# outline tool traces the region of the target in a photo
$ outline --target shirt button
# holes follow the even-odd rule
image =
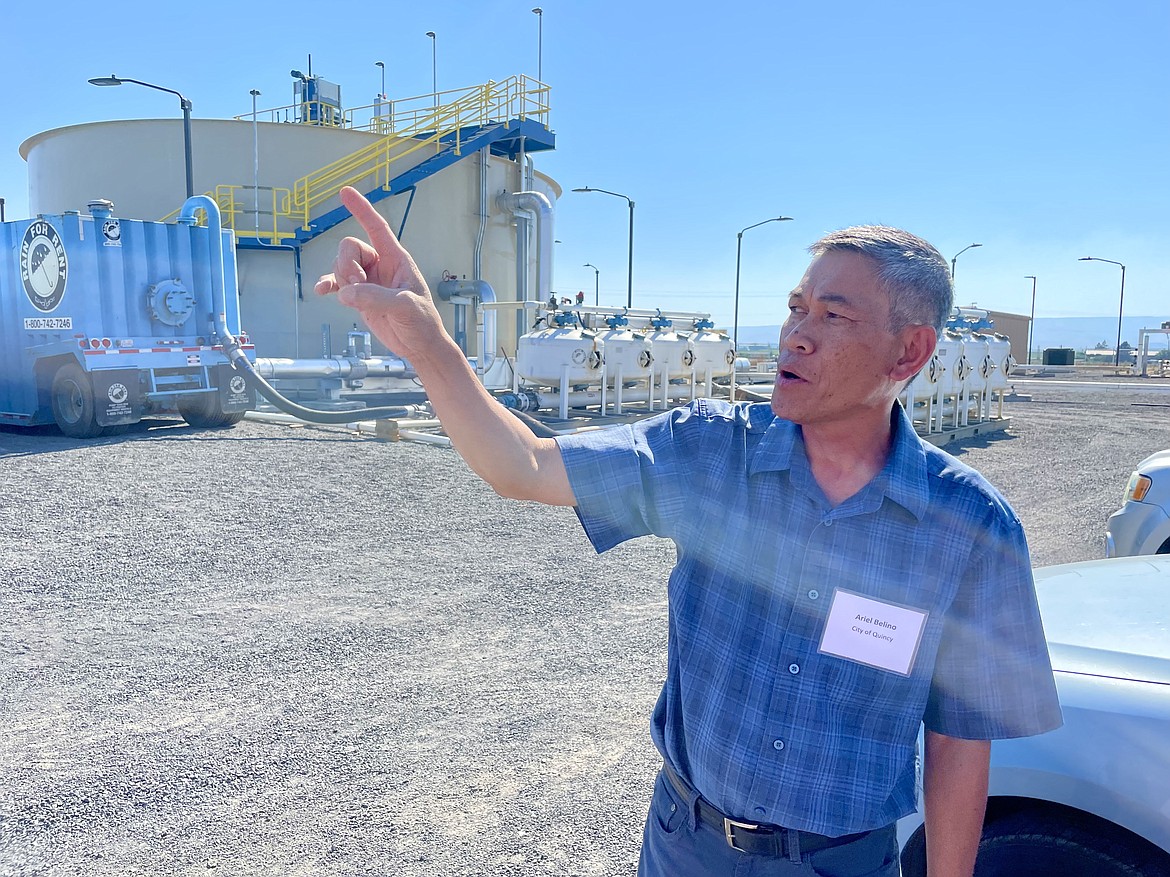
[[[832,521],[830,520],[826,520],[822,522],[825,527],[831,527],[832,525]]]
[[[785,748],[785,742],[781,739],[775,739],[772,744],[775,750],[780,751]]]
[[[817,600],[819,597],[819,591],[815,589],[810,589],[807,594],[808,598],[811,600]]]
[[[791,663],[788,668],[790,674],[795,675],[799,674],[800,670],[799,664],[795,663]]]

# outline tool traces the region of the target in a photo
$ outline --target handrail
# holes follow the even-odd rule
[[[482,94],[465,96],[453,103],[437,106],[428,114],[422,115],[412,128],[387,135],[378,141],[300,178],[293,184],[293,207],[302,222],[302,228],[308,230],[312,208],[337,194],[343,186],[350,185],[373,175],[375,185],[387,185],[390,178],[389,170],[390,164],[433,144],[436,155],[443,149],[443,137],[454,135],[454,154],[461,154],[461,129],[465,126],[484,123],[483,114],[476,111],[488,106],[491,83],[481,87]],[[401,149],[393,148],[407,143],[411,144]]]
[[[294,237],[296,233],[279,231],[279,220],[293,220],[308,232],[313,209],[338,194],[341,188],[372,177],[374,186],[388,187],[391,179],[390,165],[433,144],[435,155],[450,145],[456,155],[461,155],[465,130],[511,119],[534,120],[548,129],[549,111],[549,86],[533,78],[521,74],[496,82],[382,102],[338,112],[336,108],[320,102],[301,102],[233,117],[240,122],[266,117],[277,123],[284,112],[286,123],[291,110],[294,123],[372,132],[381,135],[380,139],[296,180],[290,189],[221,184],[206,194],[215,199],[223,217],[223,226],[232,228],[237,236],[263,237],[274,243]],[[272,229],[246,228],[248,212],[261,216],[259,203],[249,212],[237,197],[236,190],[263,188],[272,192]],[[167,221],[177,216],[177,210],[161,220]]]
[[[464,98],[480,93],[484,86],[476,85],[384,101],[346,109],[338,117],[336,108],[318,101],[297,102],[257,111],[254,118],[259,121],[364,130],[385,134],[398,133],[417,127],[421,119],[430,115],[435,106],[458,102]],[[518,74],[498,83],[489,82],[501,100],[496,109],[501,112],[512,111],[509,117],[534,118],[548,127],[549,106],[548,102],[549,86],[532,77]],[[253,121],[253,112],[233,116],[235,121]]]

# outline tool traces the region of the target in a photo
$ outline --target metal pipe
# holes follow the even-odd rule
[[[527,301],[531,299],[529,292],[529,259],[528,255],[530,240],[528,219],[517,214],[517,278],[516,301]],[[518,141],[517,164],[518,179],[516,187],[517,191],[527,191],[525,139],[522,135]],[[525,320],[526,315],[521,311],[516,314],[516,338],[521,337],[528,329]]]
[[[311,379],[326,378],[358,380],[369,377],[411,378],[415,376],[414,370],[406,361],[396,357],[374,357],[363,359],[344,357],[317,359],[269,358],[257,358],[255,362],[256,371],[263,377],[273,379]]]
[[[177,220],[192,227],[197,224],[196,211],[201,208],[206,212],[209,237],[209,248],[212,258],[211,275],[214,330],[219,335],[225,355],[234,363],[240,358],[247,359],[237,340],[226,325],[226,283],[224,249],[221,218],[218,206],[214,199],[204,195],[186,198]]]
[[[546,409],[558,409],[562,404],[560,392],[527,389],[518,393],[509,393],[498,396],[497,400],[507,408],[520,411],[530,411]],[[568,407],[575,408],[601,405],[603,396],[600,390],[573,391],[567,395]],[[622,403],[654,401],[651,388],[644,386],[641,388],[623,389]],[[672,399],[692,399],[692,389],[687,385],[678,385],[670,384],[665,393]]]
[[[482,280],[482,251],[488,217],[488,187],[489,155],[490,147],[484,147],[480,152],[479,172],[480,192],[479,205],[480,217],[473,255],[473,280]]]
[[[554,236],[553,231],[553,208],[551,202],[543,193],[532,191],[514,192],[499,195],[499,202],[503,208],[510,210],[519,217],[521,211],[533,212],[537,218],[538,243],[537,250],[537,300],[547,301],[551,293],[552,257]],[[519,222],[518,224],[518,245],[519,243]]]
[[[616,315],[635,320],[646,320],[658,317],[685,320],[710,320],[710,312],[693,312],[657,309],[630,309],[620,306],[614,307],[579,305],[573,305],[558,309],[585,314]]]
[[[192,226],[196,224],[195,210],[202,209],[206,211],[208,229],[211,236],[212,266],[211,274],[213,299],[218,308],[214,315],[214,326],[224,353],[234,367],[247,373],[256,389],[279,409],[314,422],[327,423],[350,423],[352,412],[335,412],[316,410],[302,406],[282,396],[259,372],[245,354],[238,340],[227,327],[224,245],[220,214],[215,201],[210,197],[200,195],[187,199],[180,210],[178,221]],[[401,416],[404,410],[401,406],[367,409],[363,413],[367,419]]]
[[[491,285],[483,280],[465,281],[453,280],[439,282],[435,291],[443,300],[449,300],[456,296],[461,297],[478,299],[478,307],[483,307],[483,319],[477,321],[479,338],[478,342],[479,354],[476,360],[476,371],[482,375],[494,362],[498,341],[498,316],[495,308],[482,306],[496,303],[497,297]]]

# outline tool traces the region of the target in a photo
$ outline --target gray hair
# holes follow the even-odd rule
[[[953,307],[953,285],[947,261],[933,245],[909,232],[891,227],[867,225],[847,228],[824,236],[808,248],[815,257],[830,251],[852,251],[868,256],[876,263],[878,277],[890,297],[890,328],[895,332],[912,325],[933,326],[940,335]]]

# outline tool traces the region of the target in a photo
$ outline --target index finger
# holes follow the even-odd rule
[[[343,204],[364,229],[369,237],[370,242],[379,253],[384,255],[390,253],[400,254],[405,252],[386,220],[358,190],[347,186],[340,189],[340,197]]]

